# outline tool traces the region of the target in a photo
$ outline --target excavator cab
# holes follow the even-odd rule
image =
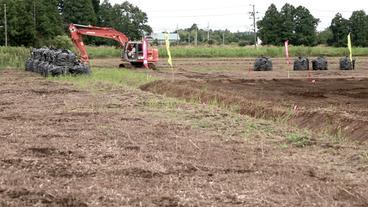
[[[144,60],[143,51],[143,42],[139,41],[129,41],[131,42],[127,42],[122,52],[122,57],[123,61],[127,61],[128,62],[133,66],[138,67],[142,67],[143,65]],[[158,50],[156,49],[148,49],[147,54],[148,63],[150,68],[155,69],[154,65],[158,60]],[[121,64],[120,67],[124,67],[127,65]]]
[[[125,50],[121,51],[124,53],[122,55],[123,59],[127,60],[130,62],[135,62],[139,60],[139,59],[143,59],[143,46],[142,42],[128,42],[125,47]]]

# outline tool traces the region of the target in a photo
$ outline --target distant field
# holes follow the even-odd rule
[[[172,58],[199,58],[203,57],[210,58],[223,57],[227,58],[234,57],[257,57],[262,55],[272,57],[284,57],[284,47],[260,47],[257,49],[250,47],[224,46],[226,47],[216,46],[209,47],[201,46],[197,47],[183,46],[175,46],[171,48]],[[21,47],[0,47],[0,67],[23,67],[25,61],[29,56],[30,52],[29,48]],[[289,49],[290,56],[320,56],[337,57],[344,56],[348,54],[347,48],[321,47],[316,47],[290,46],[290,51]],[[121,49],[113,47],[99,47],[87,46],[87,50],[90,58],[97,58],[120,57],[121,53]],[[368,56],[368,48],[353,48],[353,56]],[[159,47],[159,51],[160,57],[167,57],[167,53],[165,47]]]
[[[284,57],[284,47],[260,47],[256,49],[253,47],[224,47],[216,46],[214,47],[172,47],[171,50],[172,56],[177,57],[237,57],[257,57],[262,55],[272,57]],[[291,46],[289,49],[290,56],[343,56],[348,54],[347,48],[320,47],[305,47],[301,46],[295,47]],[[368,55],[368,48],[354,48],[353,52],[355,56],[364,56]],[[160,57],[166,57],[166,48],[160,48]]]
[[[257,50],[253,47],[247,47],[227,46],[223,47],[219,46],[208,47],[202,46],[198,47],[182,46],[175,46],[171,48],[171,53],[173,57],[189,58],[206,57],[257,57],[262,55],[272,57],[284,57],[284,47],[259,47]],[[348,54],[347,48],[321,47],[307,47],[299,46],[295,47],[291,46],[289,52],[291,56],[327,56],[331,57],[338,56],[343,56]],[[113,47],[87,47],[88,52],[91,58],[119,57],[120,57],[121,50]],[[354,56],[368,56],[368,48],[353,48],[353,52]],[[166,47],[158,47],[160,57],[167,57]]]

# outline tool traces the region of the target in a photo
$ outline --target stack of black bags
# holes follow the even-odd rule
[[[272,60],[269,58],[264,56],[260,56],[262,57],[259,57],[255,60],[254,65],[254,71],[271,71],[272,69]]]
[[[31,51],[31,57],[27,60],[25,65],[26,71],[30,71],[38,73],[46,77],[50,75],[55,76],[69,74],[75,75],[82,74],[90,74],[91,72],[89,66],[80,62],[75,54],[69,50],[61,49],[56,49],[43,47],[38,49],[34,48]]]

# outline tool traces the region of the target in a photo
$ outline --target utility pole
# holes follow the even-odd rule
[[[253,27],[254,39],[255,43],[254,41],[255,48],[257,48],[257,40],[256,25],[256,14],[259,12],[256,12],[254,3],[252,6],[251,4],[252,8],[252,12],[249,12],[249,15],[250,13],[252,20],[253,18]]]
[[[198,44],[198,27],[196,27],[195,36],[195,46],[199,45]]]
[[[176,44],[179,45],[179,28],[177,23],[176,30]]]
[[[209,24],[208,22],[207,33],[207,39],[209,42],[210,38],[210,33]]]
[[[223,32],[222,37],[222,43],[224,47],[225,44],[225,32]]]
[[[189,46],[191,43],[191,31],[189,33],[188,40]]]
[[[8,45],[8,41],[7,28],[7,17],[6,4],[4,4],[4,21],[5,35],[5,47],[9,46]]]

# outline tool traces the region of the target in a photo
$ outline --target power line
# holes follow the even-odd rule
[[[239,6],[223,7],[217,7],[207,8],[209,7],[205,8],[200,8],[184,9],[175,9],[174,11],[170,9],[156,10],[150,10],[151,14],[153,12],[157,13],[168,12],[172,12],[189,11],[206,11],[217,10],[232,9],[236,9],[236,8],[238,9],[242,7],[246,7],[248,5],[237,5]]]
[[[355,11],[353,10],[329,10],[313,9],[309,9],[307,10],[312,11],[326,13],[336,13],[334,14],[339,13],[351,13]]]
[[[175,16],[149,16],[149,18],[185,18],[202,17],[207,17],[224,16],[233,16],[244,15],[244,13],[230,13],[226,14],[217,14],[201,15],[191,15]]]
[[[212,30],[223,30],[236,29],[240,29],[246,31],[250,31],[254,29],[252,28],[251,28],[247,25],[241,24],[237,24],[239,25],[228,25],[224,26],[218,25],[217,26],[213,25],[211,27]],[[173,31],[178,30],[178,28],[174,26],[167,26],[163,27],[159,26],[157,27],[153,26],[153,29],[157,31]],[[198,28],[199,30],[203,29],[201,30],[207,31],[207,27],[203,28]],[[184,26],[184,27],[180,29],[182,29],[186,28],[186,26]],[[188,28],[191,26],[189,25],[187,27]]]

